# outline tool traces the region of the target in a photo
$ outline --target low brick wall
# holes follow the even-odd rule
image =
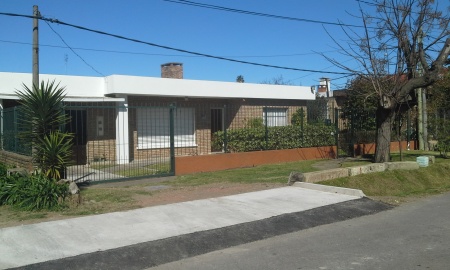
[[[273,164],[287,162],[291,162],[303,160],[322,159],[331,159],[336,157],[336,147],[332,146],[326,147],[302,148],[294,149],[261,151],[237,153],[216,154],[197,156],[192,156],[176,157],[175,165],[175,171],[176,175],[182,175],[201,172],[208,172],[247,167],[252,167],[265,164]]]
[[[22,155],[11,152],[0,150],[0,162],[8,165],[27,169],[28,171],[32,171],[33,169],[32,158],[29,156]]]
[[[369,154],[374,154],[375,152],[376,144],[374,143],[368,143],[366,144],[355,144],[354,148],[355,150],[355,155],[358,156]],[[398,142],[391,142],[390,148],[392,152],[393,151],[396,152],[400,150],[400,146]],[[403,151],[407,150],[408,148],[408,144],[405,140],[401,142],[401,147]],[[411,150],[415,150],[416,146],[415,141],[410,141],[409,145],[409,149]]]
[[[227,153],[193,156],[179,156],[175,158],[175,175],[182,175],[203,172],[210,172],[230,169],[250,167],[266,164],[272,164],[305,160],[322,159],[331,159],[336,158],[336,146],[328,146],[324,147],[302,148],[281,150],[261,151],[237,153]],[[355,145],[355,149],[360,149],[356,153],[357,155],[368,154],[373,154],[375,151],[375,144],[362,144]],[[391,142],[391,151],[399,151],[399,146],[398,142]],[[403,150],[407,150],[407,142],[403,140],[402,145]],[[410,141],[410,149],[415,149],[415,141]]]

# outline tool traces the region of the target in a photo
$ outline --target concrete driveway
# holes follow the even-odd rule
[[[390,206],[361,197],[361,192],[344,189],[322,189],[320,185],[311,185],[305,186],[293,186],[216,198],[151,207],[128,211],[76,218],[0,229],[0,269],[14,268],[41,269],[141,269],[224,248],[320,225],[374,213],[391,208]]]

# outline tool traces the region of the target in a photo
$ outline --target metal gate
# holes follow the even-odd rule
[[[375,110],[358,110],[345,112],[341,109],[335,109],[335,118],[334,120],[336,128],[336,135],[337,157],[353,157],[362,154],[359,148],[361,144],[375,143],[376,139],[376,123]]]
[[[107,181],[120,181],[132,179],[174,175],[175,165],[175,124],[176,110],[175,106],[150,107],[146,106],[139,107],[135,106],[118,106],[113,103],[90,103],[88,104],[71,104],[66,107],[66,115],[70,120],[64,129],[73,135],[73,163],[67,169],[66,178],[79,182],[86,182],[97,183]]]

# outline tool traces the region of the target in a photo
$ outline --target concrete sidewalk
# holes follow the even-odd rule
[[[64,258],[71,258],[86,254],[100,254],[109,250],[117,250],[121,248],[195,233],[231,227],[238,224],[246,224],[288,214],[303,212],[313,209],[349,201],[362,199],[359,192],[349,195],[348,190],[342,193],[339,189],[323,191],[293,185],[293,186],[229,196],[145,208],[123,212],[119,212],[13,227],[0,229],[0,269],[27,266],[37,264],[31,269],[50,269],[43,262],[57,262]],[[82,268],[73,266],[64,268],[81,269]],[[111,268],[104,266],[95,269],[102,269]]]

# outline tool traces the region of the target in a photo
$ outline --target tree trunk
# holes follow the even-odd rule
[[[394,110],[383,108],[385,107],[378,106],[376,114],[377,120],[377,135],[376,142],[375,157],[374,161],[377,163],[390,162],[390,148],[392,120],[394,118],[395,114]]]

